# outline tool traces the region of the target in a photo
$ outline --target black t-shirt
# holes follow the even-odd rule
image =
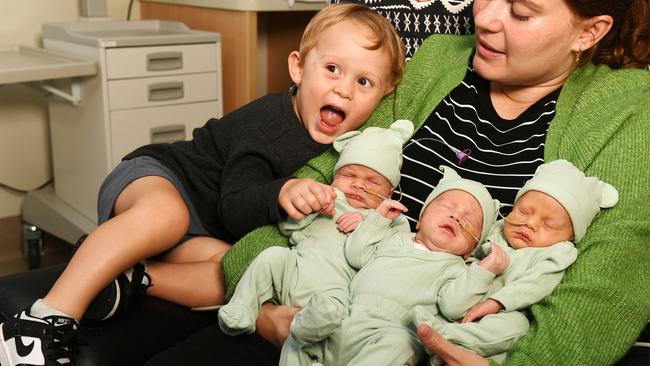
[[[126,156],[125,160],[144,155],[153,157],[172,170],[186,189],[200,217],[201,224],[214,236],[232,243],[256,227],[278,222],[286,215],[279,206],[277,200],[280,189],[296,170],[312,158],[325,151],[331,145],[323,145],[313,141],[293,110],[291,95],[287,93],[267,95],[219,119],[212,118],[203,126],[194,130],[192,140],[175,142],[170,144],[150,144],[137,149]]]
[[[544,160],[544,148],[548,127],[555,114],[556,102],[560,89],[549,94],[531,106],[514,120],[503,119],[496,113],[490,98],[489,83],[475,72],[470,63],[463,81],[442,100],[404,148],[404,158],[400,184],[393,197],[397,199],[401,196],[401,201],[409,210],[406,214],[414,230],[423,203],[442,176],[439,165],[451,166],[462,177],[484,183],[493,197],[503,204],[500,213],[505,216],[510,212],[517,192],[534,173],[536,169]],[[459,165],[458,151],[471,151],[467,160]]]

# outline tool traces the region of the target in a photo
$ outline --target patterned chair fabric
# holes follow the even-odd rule
[[[357,3],[365,5],[387,18],[393,24],[403,41],[405,46],[407,60],[413,56],[425,38],[432,34],[449,34],[466,35],[474,33],[474,25],[472,15],[472,0],[332,0],[331,3]]]

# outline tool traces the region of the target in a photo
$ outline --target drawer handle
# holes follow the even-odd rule
[[[184,96],[184,86],[182,81],[177,81],[173,82],[164,82],[152,84],[148,85],[148,101],[163,101],[177,99],[182,99]]]
[[[183,66],[183,56],[182,52],[178,51],[170,51],[168,52],[158,52],[149,54],[148,53],[146,57],[147,61],[147,71],[160,71],[181,69]]]
[[[172,125],[155,127],[150,130],[150,143],[168,143],[185,140],[185,125],[180,124],[178,125]]]

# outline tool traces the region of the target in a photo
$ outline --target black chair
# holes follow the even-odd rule
[[[80,325],[77,366],[131,366],[141,365],[153,355],[171,346],[195,332],[216,321],[216,312],[194,312],[185,307],[152,297],[146,296],[140,303],[128,309],[127,313],[119,319],[102,322],[96,322],[83,320]],[[32,304],[35,300],[44,296],[64,269],[65,265],[59,265],[45,268],[0,277],[0,323]]]

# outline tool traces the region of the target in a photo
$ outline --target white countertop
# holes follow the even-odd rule
[[[15,83],[20,83],[74,77],[95,75],[97,72],[95,61],[77,60],[65,55],[54,52],[32,47],[17,45],[0,45],[0,85]]]
[[[326,5],[326,0],[295,0],[293,6],[289,6],[289,0],[142,0],[140,1],[167,3],[172,4],[201,7],[222,9],[227,10],[252,11],[257,11],[261,12],[266,11],[318,11]]]

